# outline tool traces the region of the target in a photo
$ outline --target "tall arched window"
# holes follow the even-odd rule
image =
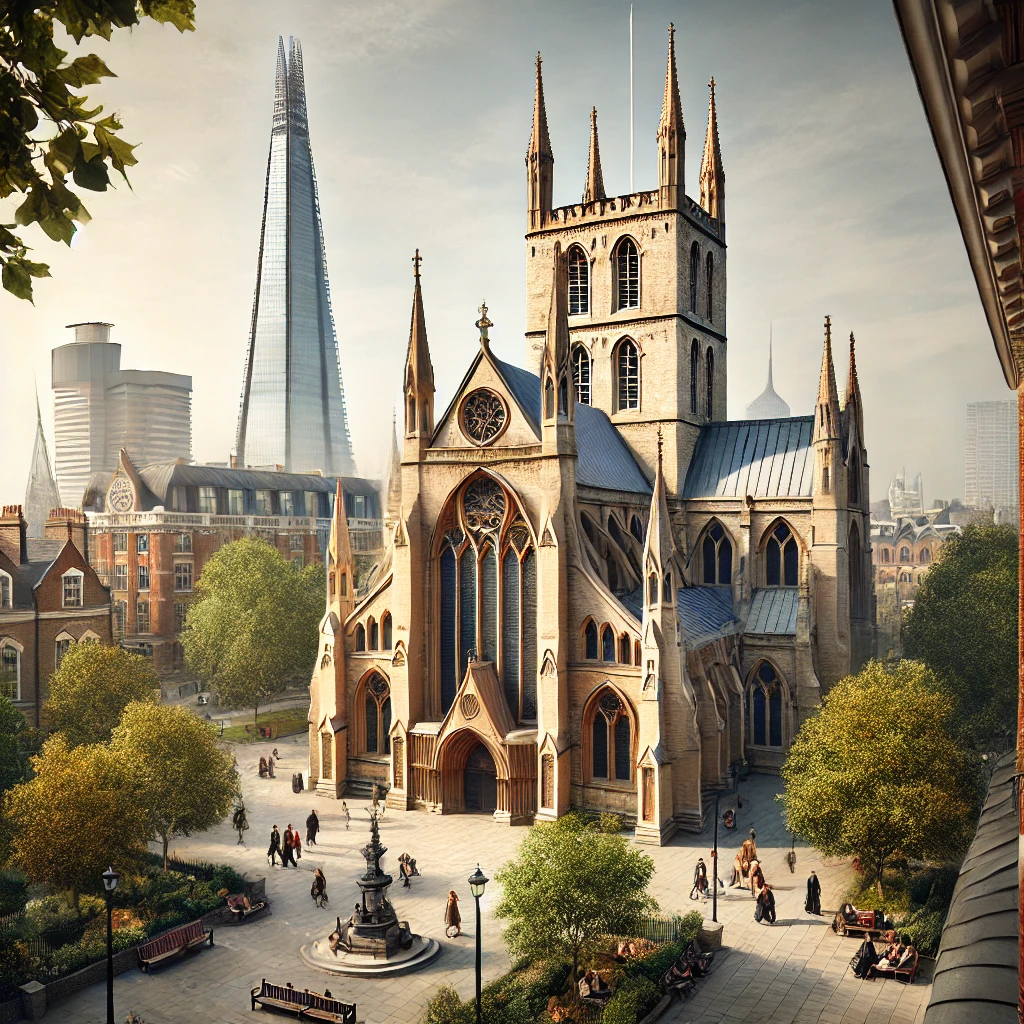
[[[616,693],[609,688],[604,688],[589,704],[587,713],[590,736],[590,774],[593,779],[625,782],[629,782],[632,776],[632,732],[630,718],[622,701]]]
[[[860,618],[865,616],[867,602],[863,566],[862,548],[858,526],[853,524],[850,530],[848,547],[849,567],[849,581],[852,616]]]
[[[625,338],[619,344],[616,357],[617,373],[617,410],[639,409],[639,363],[637,347],[631,339]]]
[[[628,665],[632,663],[632,645],[629,637],[624,634],[619,639],[619,663]]]
[[[911,556],[909,547],[904,546],[900,548],[899,557],[900,562],[904,562],[909,563],[911,560]]]
[[[592,368],[590,353],[581,345],[573,348],[572,361],[573,382],[575,387],[577,400],[580,404],[590,406],[592,402],[591,373]]]
[[[364,652],[366,649],[366,634],[364,626],[361,623],[356,625],[355,634],[355,641],[354,648],[356,652]]]
[[[544,414],[545,420],[550,420],[555,418],[555,394],[553,382],[549,376],[545,382]]]
[[[621,240],[617,247],[615,257],[616,279],[616,310],[639,308],[640,279],[639,254],[635,242],[628,237]]]
[[[731,584],[732,557],[732,546],[728,535],[719,522],[713,521],[706,529],[701,547],[702,559],[702,582],[707,585],[724,585]]]
[[[589,261],[585,252],[579,245],[572,245],[568,252],[568,291],[569,315],[580,315],[589,313],[590,270]]]
[[[392,618],[390,613],[385,613],[381,620],[382,650],[392,650]]]
[[[392,714],[389,683],[379,674],[374,672],[367,680],[364,687],[364,749],[368,753],[390,754],[390,731]]]
[[[860,503],[861,481],[861,466],[859,454],[856,450],[852,454],[849,465],[849,487],[850,503],[857,506]]]
[[[799,566],[799,554],[797,542],[787,523],[779,522],[772,531],[767,541],[765,550],[766,564],[766,584],[770,587],[794,587],[798,586]]]
[[[772,665],[766,661],[761,661],[751,675],[748,686],[749,708],[748,714],[751,725],[750,742],[758,746],[783,747],[783,685]]]
[[[705,414],[708,420],[712,420],[714,416],[713,400],[714,394],[714,356],[711,346],[706,350],[705,367],[706,407]]]
[[[368,624],[368,649],[374,651],[379,649],[379,624],[371,617]]]
[[[16,646],[13,640],[5,638],[0,644],[0,694],[12,701],[17,701],[21,700],[20,689],[21,653],[21,646]]]
[[[920,564],[926,564],[930,563],[931,557],[929,548],[922,548],[919,553],[918,560]]]
[[[633,536],[639,543],[643,544],[644,540],[644,528],[641,520],[637,515],[632,515],[630,522],[630,531]]]
[[[689,302],[689,307],[692,312],[697,313],[697,301],[698,289],[699,267],[700,261],[698,244],[695,240],[691,246],[690,259]]]
[[[615,662],[616,658],[615,643],[615,635],[611,626],[606,625],[602,632],[602,660],[608,662]]]
[[[888,548],[883,548],[881,551],[881,560],[886,563],[890,563],[890,553]]]
[[[698,411],[698,389],[699,367],[699,344],[696,338],[691,341],[690,360],[690,412],[695,416]]]
[[[712,252],[708,251],[706,258],[706,279],[705,283],[706,303],[706,318],[709,323],[713,322],[713,275],[714,261]]]
[[[597,627],[593,620],[589,620],[586,625],[584,630],[585,652],[585,658],[589,660],[596,660],[598,657],[598,636]]]
[[[480,659],[495,662],[511,714],[516,722],[537,720],[537,576],[536,557],[529,529],[510,496],[491,477],[477,476],[470,481],[442,514],[443,537],[439,559],[440,650],[439,654],[441,714],[447,713],[466,672],[472,650]]]

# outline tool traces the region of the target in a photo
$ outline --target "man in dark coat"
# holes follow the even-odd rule
[[[314,808],[306,820],[306,845],[316,845],[316,837],[320,828],[319,819]]]
[[[814,871],[812,871],[807,881],[807,897],[805,903],[805,911],[817,915],[821,915],[821,904],[820,900],[821,888],[820,883]]]
[[[759,923],[766,920],[770,923],[775,923],[776,918],[775,901],[774,895],[770,886],[766,883],[761,890],[756,900],[755,919]]]
[[[275,824],[272,829],[270,840],[270,844],[267,853],[268,858],[273,866],[276,864],[276,855],[281,855],[281,836],[277,825]],[[282,854],[282,861],[284,864],[284,858]]]

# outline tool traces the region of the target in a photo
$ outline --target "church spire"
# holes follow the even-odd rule
[[[568,327],[567,260],[561,249],[557,240],[554,245],[552,290],[541,370],[543,410],[544,422],[553,422],[557,419],[574,419],[575,394],[570,394],[569,367],[569,332]]]
[[[342,624],[354,608],[354,564],[341,479],[336,481],[336,488],[327,556],[328,586],[328,612],[334,611]]]
[[[713,77],[709,81],[710,91],[708,125],[699,179],[700,193],[700,205],[712,217],[724,223],[725,218],[725,177],[722,161],[718,130],[715,97],[715,81]]]
[[[593,107],[591,113],[591,130],[589,158],[583,196],[583,204],[606,198],[599,148],[596,107]]]
[[[422,445],[428,443],[433,430],[434,379],[427,338],[420,277],[420,265],[422,261],[417,248],[414,258],[414,290],[410,334],[405,372],[405,438],[419,438]]]
[[[659,429],[658,440],[658,458],[647,531],[645,540],[643,561],[646,579],[645,592],[645,603],[648,608],[657,607],[663,600],[674,609],[673,587],[671,577],[671,563],[675,550],[667,501],[667,495],[663,471],[663,440]]]
[[[526,157],[528,193],[528,228],[534,230],[542,228],[553,206],[553,157],[548,130],[541,69],[542,59],[538,52],[536,60],[535,102],[531,135]]]
[[[41,411],[37,390],[36,394],[37,412],[37,425],[25,498],[24,511],[27,524],[27,537],[32,538],[42,538],[45,533],[45,526],[50,510],[61,506],[58,490],[53,474],[41,418]]]
[[[767,386],[769,389],[774,390],[773,383],[773,324],[770,323],[769,353],[768,374]]]
[[[832,354],[831,329],[831,317],[825,316],[825,338],[819,384],[815,425],[814,440],[834,439],[839,437],[839,401]]]
[[[863,415],[862,400],[856,364],[854,332],[850,331],[850,338],[848,380],[846,387],[844,410],[844,415],[856,425],[858,437],[863,444]]]
[[[684,186],[684,153],[686,136],[677,77],[674,38],[674,24],[669,24],[669,44],[664,97],[660,123],[657,135],[660,201],[662,208],[677,208]]]
[[[393,410],[393,420],[387,486],[387,516],[390,521],[394,521],[401,515],[401,500],[402,496],[401,481],[401,463],[397,437],[397,419],[396,414]]]

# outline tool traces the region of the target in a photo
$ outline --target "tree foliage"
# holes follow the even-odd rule
[[[70,746],[107,741],[126,707],[133,702],[155,703],[159,695],[159,681],[149,661],[142,656],[128,652],[120,648],[92,643],[77,643],[70,646],[58,670],[50,679],[49,694],[42,708],[42,719],[47,728],[64,734]]]
[[[922,583],[904,627],[905,656],[922,661],[949,684],[957,701],[958,718],[964,737],[983,747],[1015,731],[1018,665],[1018,537],[1013,527],[968,525],[961,536],[948,539]]]
[[[625,835],[608,833],[574,813],[552,822],[532,827],[521,845],[517,859],[506,864],[496,875],[504,890],[495,916],[508,922],[504,935],[512,956],[544,961],[556,958],[571,960],[575,980],[580,962],[592,953],[601,934],[635,935],[640,918],[657,910],[657,905],[647,890],[655,868],[650,856],[633,849]]]
[[[208,829],[226,817],[239,786],[233,756],[219,746],[213,728],[187,708],[147,703],[133,703],[128,705],[112,735],[111,749],[130,769],[139,800],[148,813],[153,833],[162,840],[165,871],[171,839]]]
[[[827,856],[858,856],[874,876],[880,896],[884,866],[897,855],[938,861],[958,857],[967,847],[975,826],[979,782],[974,757],[952,736],[954,702],[929,669],[920,663],[903,661],[891,672],[878,662],[871,662],[858,674],[839,681],[827,694],[818,713],[804,722],[781,770],[787,788],[780,798],[784,805],[787,826]]]
[[[25,781],[29,773],[29,761],[25,740],[27,731],[24,716],[7,697],[0,695],[0,792],[6,791],[19,782]]]
[[[224,546],[206,564],[197,585],[198,600],[189,607],[183,641],[187,666],[219,694],[225,705],[257,708],[293,682],[307,680],[317,653],[319,621],[323,614],[325,582],[323,566],[317,563],[299,569],[286,560],[277,550],[261,540],[248,537]]]
[[[4,818],[9,831],[10,861],[32,881],[68,891],[76,909],[80,890],[95,887],[101,873],[112,863],[117,868],[133,867],[144,856],[151,823],[138,800],[128,764],[102,743],[71,747],[61,733],[48,738],[40,754],[33,758],[34,778],[9,790],[4,801]]]
[[[115,74],[92,52],[67,61],[68,52],[55,45],[55,29],[57,25],[79,45],[86,37],[99,36],[108,41],[115,29],[130,28],[145,18],[174,25],[181,32],[194,29],[194,0],[40,0],[33,2],[0,3],[0,200],[19,192],[26,196],[14,212],[14,223],[0,224],[0,272],[4,288],[19,298],[32,299],[32,278],[49,277],[48,266],[27,259],[28,247],[13,229],[37,223],[50,239],[70,244],[78,223],[85,224],[90,216],[78,195],[68,184],[69,175],[77,188],[105,192],[114,170],[127,180],[126,168],[137,163],[132,146],[116,134],[123,128],[116,114],[101,117],[103,106],[92,106],[81,90]]]

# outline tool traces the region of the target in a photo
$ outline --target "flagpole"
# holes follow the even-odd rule
[[[633,85],[633,6],[631,2],[629,19],[630,67],[630,193],[634,193],[634,108]]]

